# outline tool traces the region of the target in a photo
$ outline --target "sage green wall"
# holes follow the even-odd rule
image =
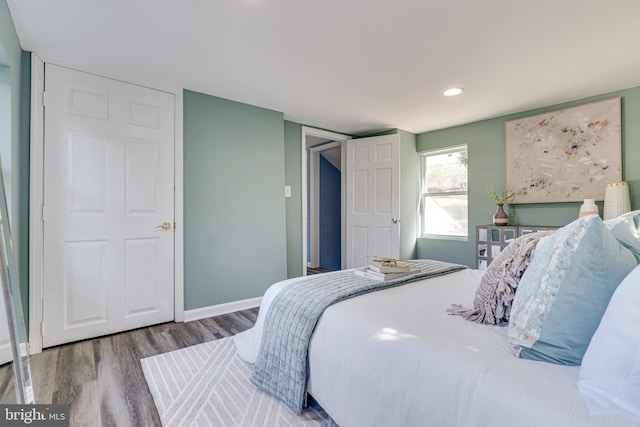
[[[430,258],[465,264],[474,267],[475,259],[475,225],[490,224],[496,207],[485,191],[487,186],[500,189],[505,187],[505,121],[619,96],[622,97],[622,133],[623,179],[629,182],[630,186],[632,209],[640,209],[640,168],[636,167],[640,160],[640,87],[636,87],[560,104],[422,134],[417,135],[417,152],[464,144],[468,144],[469,156],[469,238],[467,242],[448,240],[440,240],[419,238],[417,244],[417,254],[419,258]],[[577,217],[580,203],[550,203],[538,204],[509,205],[507,209],[511,224],[536,225],[565,225]]]
[[[287,272],[284,185],[285,181],[284,122],[282,113],[195,92],[184,90],[184,205],[185,309],[188,310],[261,296],[271,284],[286,278]]]
[[[416,135],[403,130],[397,130],[401,138],[401,158],[400,162],[401,172],[401,207],[400,216],[401,220],[400,251],[400,259],[412,259],[416,257],[417,221],[419,163],[416,148]]]
[[[2,159],[3,164],[10,168],[11,177],[10,192],[11,207],[10,218],[12,229],[14,252],[16,256],[25,317],[28,318],[28,228],[29,208],[28,204],[29,186],[29,142],[30,120],[30,53],[22,51],[10,13],[5,0],[0,0],[0,56],[4,58],[10,68],[11,112],[11,159]]]
[[[292,190],[292,196],[286,199],[286,230],[287,252],[287,278],[297,277],[302,275],[302,201],[301,194],[302,190],[301,167],[301,145],[302,125],[294,122],[284,121],[284,128],[285,160],[285,181],[286,185],[290,185]]]

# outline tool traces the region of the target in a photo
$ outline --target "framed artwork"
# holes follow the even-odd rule
[[[619,97],[510,121],[505,123],[506,157],[506,179],[507,187],[516,194],[510,203],[578,202],[590,198],[603,201],[606,183],[622,181],[621,140],[621,102]]]

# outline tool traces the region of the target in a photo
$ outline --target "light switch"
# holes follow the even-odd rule
[[[284,189],[285,197],[288,198],[292,197],[291,188],[292,187],[287,185]]]

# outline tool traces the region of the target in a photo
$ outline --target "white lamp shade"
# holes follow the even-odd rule
[[[623,181],[621,182],[609,183],[606,185],[605,194],[603,218],[605,220],[617,217],[631,210],[630,204],[629,187],[627,182]]]

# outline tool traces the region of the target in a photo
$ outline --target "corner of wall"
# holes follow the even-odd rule
[[[418,232],[417,225],[417,211],[419,199],[419,163],[416,145],[416,135],[400,129],[396,129],[401,139],[401,158],[400,162],[401,168],[401,224],[400,247],[400,259],[412,259],[416,258],[416,248]]]
[[[302,125],[297,123],[284,120],[284,147],[285,169],[285,185],[291,186],[291,197],[285,199],[286,207],[286,234],[287,256],[287,278],[302,276],[302,208],[301,151],[301,145]]]

